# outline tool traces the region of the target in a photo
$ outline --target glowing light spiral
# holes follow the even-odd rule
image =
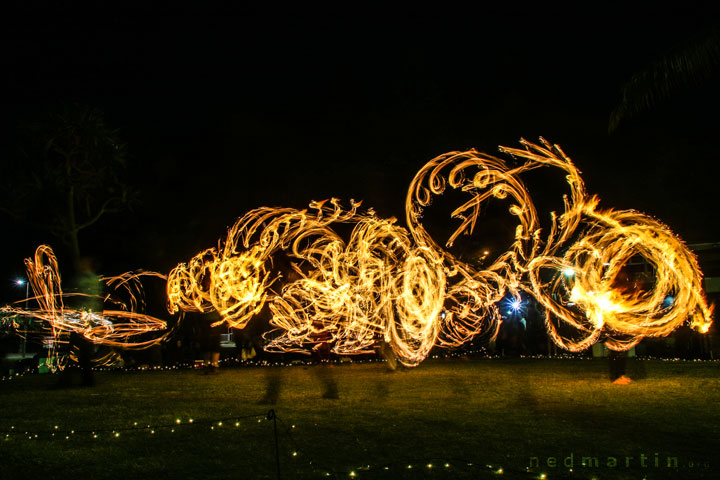
[[[372,210],[360,213],[358,201],[345,210],[336,199],[311,203],[309,210],[264,207],[251,211],[237,221],[218,248],[207,249],[171,271],[167,279],[168,311],[217,312],[230,327],[243,328],[267,306],[274,330],[266,335],[268,351],[308,351],[324,346],[339,354],[367,353],[386,341],[399,361],[409,366],[420,364],[434,346],[456,347],[481,334],[493,339],[502,323],[497,304],[508,295],[518,298],[521,291],[531,294],[545,308],[547,333],[561,347],[575,352],[603,340],[610,349],[627,350],[645,337],[665,336],[686,321],[704,333],[711,326],[712,310],[702,292],[702,274],[692,253],[665,225],[639,212],[600,210],[598,198],[588,195],[578,169],[559,147],[541,139],[539,145],[521,139],[522,148],[499,147],[507,160],[472,150],[443,154],[424,165],[410,184],[406,200],[406,229],[396,224],[396,219],[379,219]],[[56,261],[50,250],[40,248],[34,262],[28,261],[28,272],[40,309],[35,312],[12,310],[46,320],[54,335],[76,329],[96,343],[142,347],[164,337],[132,342],[133,336],[166,328],[162,321],[137,313],[139,306],[133,304],[120,311],[104,311],[100,317],[64,309]],[[460,260],[449,251],[460,235],[472,235],[487,202],[494,199],[504,200],[517,223],[511,247],[486,266]],[[543,231],[530,193],[522,179],[525,173],[541,168],[560,169],[570,189],[561,213],[550,212],[550,227]],[[469,198],[450,215],[461,222],[442,247],[428,232],[422,222],[423,210],[450,188]],[[641,284],[626,273],[631,260],[641,258],[652,267],[652,277]],[[127,288],[140,277],[127,274],[107,281]],[[336,230],[339,225],[353,225],[347,240]]]
[[[89,298],[93,296],[77,293],[63,293],[57,260],[50,246],[42,245],[37,248],[34,257],[25,260],[28,280],[34,294],[29,300],[36,302],[38,307],[33,309],[16,306],[2,307],[2,312],[15,314],[14,326],[22,335],[35,334],[51,339],[48,358],[57,360],[49,365],[52,369],[64,366],[57,354],[68,341],[73,332],[98,345],[136,349],[144,348],[157,343],[168,336],[167,323],[163,320],[141,313],[145,309],[142,282],[145,276],[166,279],[164,275],[153,272],[129,272],[117,276],[98,279],[110,293],[93,299],[108,307],[97,312],[82,308],[69,308],[65,303],[68,299]],[[17,323],[17,316],[38,320],[39,327]],[[105,355],[94,360],[99,364],[112,359],[113,355]]]
[[[688,319],[692,326],[705,333],[709,327],[712,312],[702,295],[701,275],[694,257],[666,226],[642,214],[631,211],[609,211],[587,210],[593,225],[585,236],[569,248],[563,257],[537,257],[532,263],[529,276],[535,296],[548,310],[548,332],[557,344],[569,350],[576,351],[592,346],[603,333],[607,347],[616,350],[627,350],[646,337],[666,336]],[[641,257],[653,268],[652,281],[639,282],[623,276],[623,269],[633,257]],[[544,282],[540,279],[542,268],[558,272],[550,282]],[[557,322],[573,327],[574,335],[562,335]]]
[[[407,230],[370,212],[359,214],[357,202],[345,212],[335,200],[310,204],[314,212],[263,208],[248,213],[230,230],[221,253],[212,249],[179,266],[169,275],[168,294],[171,309],[217,310],[229,324],[242,328],[268,301],[279,336],[270,336],[269,350],[304,351],[326,343],[339,354],[370,352],[377,340],[387,341],[402,364],[415,365],[424,359],[434,345],[458,346],[479,334],[496,335],[501,322],[496,304],[508,293],[530,292],[546,308],[548,333],[559,346],[571,350],[585,349],[602,338],[611,349],[627,350],[644,337],[667,335],[687,319],[702,332],[708,329],[713,315],[702,294],[701,274],[693,254],[666,226],[640,213],[597,209],[598,199],[587,194],[579,171],[559,147],[542,140],[538,145],[522,140],[523,149],[499,147],[514,163],[473,150],[447,153],[428,162],[412,180],[406,200]],[[453,256],[448,249],[461,234],[472,234],[485,202],[493,198],[510,201],[509,212],[518,219],[513,245],[482,270]],[[546,166],[564,171],[571,193],[560,216],[552,212],[548,232],[540,231],[538,214],[521,174]],[[448,188],[470,195],[470,199],[450,214],[461,222],[442,248],[429,234],[421,222],[424,208]],[[638,254],[655,268],[655,280],[648,292],[617,284],[624,266]],[[291,258],[297,279],[268,278],[273,256],[281,251]],[[354,223],[355,227],[347,243],[332,228],[333,223]],[[677,300],[671,306],[663,305],[670,294]],[[235,261],[239,268],[226,266]]]

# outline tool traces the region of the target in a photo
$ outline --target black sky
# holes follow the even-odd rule
[[[514,145],[521,136],[532,140],[541,135],[561,145],[583,171],[590,191],[599,194],[605,207],[634,208],[658,217],[690,242],[718,241],[720,234],[715,214],[718,118],[717,76],[622,125],[617,132],[607,135],[608,115],[620,97],[621,83],[668,50],[717,24],[717,10],[695,4],[681,8],[630,12],[622,8],[565,11],[559,8],[455,11],[411,11],[295,10],[267,12],[254,9],[161,7],[85,12],[43,9],[41,5],[3,20],[2,162],[12,162],[18,124],[64,102],[80,102],[103,109],[108,124],[118,129],[129,147],[131,180],[141,192],[142,205],[133,212],[108,218],[80,239],[85,250],[101,259],[107,274],[137,268],[166,271],[198,250],[215,244],[231,223],[248,210],[263,205],[303,207],[311,200],[332,197],[361,199],[384,216],[403,216],[405,189],[421,164],[446,151],[473,147],[493,153],[499,144]],[[9,283],[39,242],[58,242],[5,220],[2,271]]]

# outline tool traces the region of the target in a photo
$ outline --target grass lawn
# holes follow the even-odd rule
[[[558,478],[597,479],[720,478],[720,363],[637,360],[628,364],[629,375],[636,380],[628,386],[612,385],[607,379],[608,366],[605,360],[557,359],[450,359],[428,361],[413,369],[390,371],[381,363],[359,363],[313,366],[225,368],[215,375],[201,375],[192,370],[96,373],[96,387],[53,390],[54,375],[32,375],[0,381],[0,478],[14,479],[195,478],[277,478],[273,422],[263,417],[272,408],[277,414],[281,478],[474,478]]]

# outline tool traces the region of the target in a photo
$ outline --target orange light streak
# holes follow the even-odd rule
[[[267,305],[274,330],[266,334],[267,350],[308,352],[325,344],[336,354],[369,353],[380,342],[387,342],[400,362],[411,367],[423,361],[434,346],[456,347],[481,334],[493,339],[502,323],[497,304],[508,294],[518,298],[521,291],[529,293],[545,308],[547,333],[559,347],[578,352],[601,340],[613,350],[627,350],[645,337],[665,336],[686,321],[703,333],[710,328],[713,310],[703,296],[701,271],[693,254],[665,225],[641,213],[598,208],[599,199],[587,193],[580,172],[560,148],[541,138],[539,145],[521,139],[522,148],[499,147],[508,159],[491,156],[474,150],[446,153],[426,163],[412,180],[406,198],[406,229],[396,224],[396,220],[378,218],[373,211],[359,212],[360,202],[351,201],[350,209],[344,209],[337,199],[311,203],[308,210],[264,207],[251,211],[237,221],[217,248],[209,248],[172,270],[167,278],[168,311],[218,312],[226,325],[241,329]],[[136,301],[140,277],[156,273],[126,274],[106,280],[108,286],[125,292],[130,301],[97,314],[64,308],[57,263],[49,247],[39,247],[34,261],[27,260],[28,273],[39,309],[31,312],[12,307],[12,311],[44,320],[56,338],[75,330],[94,342],[111,346],[144,347],[166,338],[167,332],[149,340],[133,340],[137,335],[165,330],[165,322],[142,314]],[[488,265],[460,260],[449,251],[460,235],[472,235],[487,202],[494,199],[509,203],[508,211],[516,220],[515,237],[509,248]],[[523,174],[539,168],[560,169],[570,189],[562,213],[549,212],[550,227],[543,232],[530,192],[523,181]],[[423,210],[448,189],[459,191],[468,199],[450,214],[461,223],[441,246],[422,225]],[[633,284],[626,271],[630,261],[641,257],[652,269],[653,277],[643,285]],[[353,225],[347,240],[334,230],[340,224]],[[290,260],[290,267],[280,268],[279,256]]]
[[[575,352],[603,339],[611,349],[627,350],[644,337],[667,335],[688,318],[696,329],[708,331],[713,309],[707,306],[701,287],[702,274],[692,253],[667,227],[641,213],[597,209],[598,199],[587,194],[579,170],[558,146],[541,139],[539,145],[522,140],[523,149],[500,147],[512,162],[472,150],[446,153],[428,162],[412,180],[406,199],[407,230],[372,213],[358,213],[359,203],[353,202],[349,210],[343,210],[336,199],[312,203],[309,210],[261,208],[248,213],[231,228],[221,248],[208,250],[170,272],[168,284],[169,311],[186,310],[204,311],[217,310],[228,324],[241,329],[268,302],[276,332],[268,336],[268,350],[305,351],[327,343],[338,354],[367,353],[379,340],[387,341],[402,364],[418,365],[435,345],[456,347],[479,334],[496,335],[501,324],[497,304],[507,293],[517,297],[522,290],[531,294],[545,307],[548,333],[559,346]],[[485,202],[493,198],[510,201],[509,211],[517,220],[515,239],[510,248],[481,270],[453,256],[448,250],[459,236],[472,234]],[[547,233],[540,230],[537,212],[521,174],[544,166],[563,170],[571,192],[560,215],[550,212],[551,225]],[[448,188],[466,193],[470,199],[450,214],[461,222],[442,248],[421,224],[423,209]],[[631,257],[640,255],[656,270],[653,286],[647,293],[615,287],[616,279]],[[271,277],[273,256],[281,252],[291,258],[297,279]],[[331,227],[338,222],[355,225],[346,242]],[[663,307],[664,299],[672,294],[675,300],[671,307]],[[572,278],[562,274],[572,270]]]
[[[101,298],[103,305],[108,307],[99,312],[89,310],[68,308],[64,303],[71,297],[91,297],[87,295],[74,293],[63,293],[57,260],[51,248],[45,244],[37,248],[33,259],[29,258],[25,260],[28,279],[34,294],[29,300],[37,303],[39,307],[34,309],[11,306],[3,307],[1,311],[33,319],[39,320],[39,330],[29,330],[14,319],[14,327],[24,335],[31,333],[54,338],[47,358],[57,358],[62,345],[67,344],[71,333],[78,333],[95,344],[113,347],[141,349],[157,343],[168,336],[167,323],[163,320],[141,313],[145,309],[142,281],[145,277],[155,277],[165,280],[165,276],[155,272],[129,272],[113,277],[99,279],[110,293]],[[63,360],[57,360],[50,368],[63,368]],[[106,355],[98,361],[109,360],[113,357]],[[14,305],[26,302],[22,300]],[[152,334],[149,339],[147,334]]]

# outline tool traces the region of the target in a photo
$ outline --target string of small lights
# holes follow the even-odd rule
[[[342,469],[335,469],[321,464],[300,448],[294,438],[293,433],[296,429],[296,425],[287,425],[278,417],[277,421],[285,428],[283,432],[291,446],[290,455],[295,462],[302,461],[306,462],[313,468],[313,472],[324,478],[378,478],[382,475],[393,479],[401,472],[406,475],[410,471],[416,471],[421,476],[423,471],[448,474],[452,479],[460,473],[477,475],[482,473],[501,476],[508,473],[514,478],[523,478],[544,480],[548,478],[547,474],[528,467],[521,469],[504,467],[498,464],[492,464],[453,457],[432,457],[421,460],[416,458],[411,459],[407,458],[379,464],[365,463]],[[572,469],[568,469],[568,473],[573,474]],[[558,475],[554,478],[562,478],[562,475]]]
[[[226,426],[237,428],[241,427],[241,421],[255,419],[260,423],[264,419],[270,419],[272,410],[270,412],[240,416],[236,416],[212,419],[177,418],[173,423],[153,424],[142,423],[135,421],[131,425],[112,428],[107,427],[99,428],[67,428],[56,425],[51,429],[37,430],[17,428],[14,425],[0,431],[0,435],[7,441],[15,438],[32,440],[39,439],[63,438],[67,440],[79,436],[90,435],[93,439],[106,438],[117,438],[126,433],[147,432],[152,435],[162,431],[173,433],[179,428],[185,426],[208,427],[212,430]]]
[[[217,432],[227,432],[247,427],[246,421],[253,420],[259,423],[272,423],[275,435],[275,446],[277,466],[277,478],[282,478],[280,466],[285,473],[306,471],[307,466],[319,478],[396,478],[400,475],[405,478],[416,473],[419,478],[425,478],[431,471],[434,478],[455,478],[459,475],[471,475],[475,478],[488,478],[497,477],[542,480],[576,478],[592,478],[592,472],[584,470],[585,463],[575,468],[555,469],[550,476],[540,469],[532,467],[522,468],[455,457],[430,457],[423,459],[415,457],[397,458],[390,462],[375,463],[362,461],[346,467],[333,468],[318,462],[298,444],[293,435],[298,429],[296,424],[289,424],[277,416],[273,408],[263,413],[208,419],[176,418],[174,422],[154,424],[135,422],[131,425],[112,428],[82,428],[68,429],[55,424],[52,429],[36,430],[19,428],[15,426],[0,431],[1,444],[14,441],[49,441],[56,440],[69,441],[82,438],[100,441],[104,440],[111,441],[132,434],[147,433],[146,438],[160,438],[162,433],[174,434],[186,427],[203,428]],[[280,448],[281,444],[283,454],[281,463]],[[278,436],[278,424],[282,427]]]
[[[230,369],[243,368],[308,367],[319,364],[341,365],[346,364],[357,364],[388,363],[387,360],[374,358],[363,359],[344,357],[336,359],[318,361],[312,360],[293,360],[289,361],[277,360],[243,360],[233,357],[229,357],[220,360],[220,364]],[[461,358],[482,361],[505,360],[514,359],[579,361],[595,361],[603,359],[580,353],[560,353],[553,355],[521,355],[517,357],[488,354],[486,349],[478,350],[464,350],[460,352],[451,352],[430,356],[429,359],[436,360]],[[92,367],[94,372],[124,372],[131,373],[154,372],[163,372],[187,370],[196,370],[200,368],[194,363],[188,362],[170,366],[166,365],[146,365],[127,367]],[[633,358],[639,361],[654,361],[678,363],[719,364],[720,359],[714,358],[709,359],[668,357],[638,355]],[[29,375],[39,374],[35,368],[0,376],[0,381],[8,381]]]
[[[277,422],[281,427],[281,438],[275,436],[275,446],[278,452],[281,442],[288,447],[284,449],[286,462],[281,463],[286,470],[289,466],[295,470],[309,464],[312,471],[321,478],[375,478],[379,475],[391,476],[399,471],[429,471],[444,472],[450,475],[461,473],[489,473],[500,475],[507,473],[520,474],[525,478],[544,480],[547,476],[543,473],[538,473],[528,468],[524,470],[511,469],[498,465],[457,458],[448,458],[432,457],[424,460],[414,459],[404,459],[386,463],[374,464],[365,462],[342,469],[332,468],[321,464],[300,448],[293,435],[297,425],[285,423],[271,408],[268,412],[211,419],[177,418],[174,422],[157,424],[134,422],[129,426],[88,428],[67,428],[55,424],[52,429],[37,430],[20,428],[13,426],[0,431],[4,442],[19,441],[47,441],[56,440],[69,441],[81,438],[96,440],[114,440],[127,435],[144,433],[151,437],[158,437],[161,432],[174,433],[179,431],[184,427],[205,428],[213,431],[234,430],[246,425],[244,421],[255,420],[259,423],[266,422]],[[280,457],[278,457],[278,479],[280,476]]]

